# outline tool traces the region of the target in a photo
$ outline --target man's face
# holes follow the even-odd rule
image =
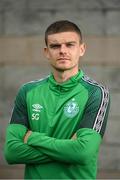
[[[48,60],[49,59],[51,66],[57,70],[62,71],[73,69],[73,70],[78,69],[78,65],[80,56],[83,56],[85,51],[85,46],[84,44],[80,44],[80,38],[78,34],[74,32],[60,32],[62,33],[51,34],[53,35],[48,35],[48,45],[45,49],[45,53]]]

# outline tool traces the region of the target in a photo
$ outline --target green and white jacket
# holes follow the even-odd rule
[[[79,71],[78,74],[72,77],[64,83],[57,83],[52,74],[46,78],[41,80],[33,81],[23,85],[20,89],[16,97],[15,103],[10,123],[8,126],[6,134],[6,139],[4,151],[6,160],[10,164],[26,164],[25,173],[25,179],[92,179],[96,179],[98,154],[101,141],[105,131],[110,103],[108,89],[92,80],[81,71]],[[23,141],[25,134],[29,128],[33,132],[29,137],[26,144]],[[75,132],[77,137],[76,139],[71,139]]]

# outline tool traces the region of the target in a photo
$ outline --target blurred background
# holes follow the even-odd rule
[[[44,46],[44,32],[49,24],[57,20],[66,19],[74,22],[81,28],[87,48],[86,54],[80,63],[80,67],[91,77],[109,87],[111,94],[111,108],[106,131],[102,145],[100,149],[99,161],[98,178],[105,179],[120,179],[120,0],[0,0],[0,179],[18,179],[23,178],[24,169],[24,165],[7,165],[7,164],[3,156],[3,146],[5,138],[5,133],[6,127],[10,119],[13,104],[18,88],[24,83],[33,80],[42,78],[50,73],[50,68],[47,61],[44,56],[42,50]]]

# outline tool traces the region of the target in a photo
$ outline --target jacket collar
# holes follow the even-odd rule
[[[52,73],[49,77],[50,86],[50,89],[59,93],[63,93],[69,91],[75,87],[80,81],[80,80],[83,76],[84,74],[82,70],[78,70],[80,71],[74,76],[73,76],[68,80],[62,83],[58,83],[54,78],[53,74]]]

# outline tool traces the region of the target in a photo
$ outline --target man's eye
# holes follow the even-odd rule
[[[68,42],[67,47],[73,47],[75,45],[71,43],[69,43]]]
[[[55,45],[50,45],[50,48],[55,49],[61,48],[60,47],[60,45],[58,44],[53,44]]]

